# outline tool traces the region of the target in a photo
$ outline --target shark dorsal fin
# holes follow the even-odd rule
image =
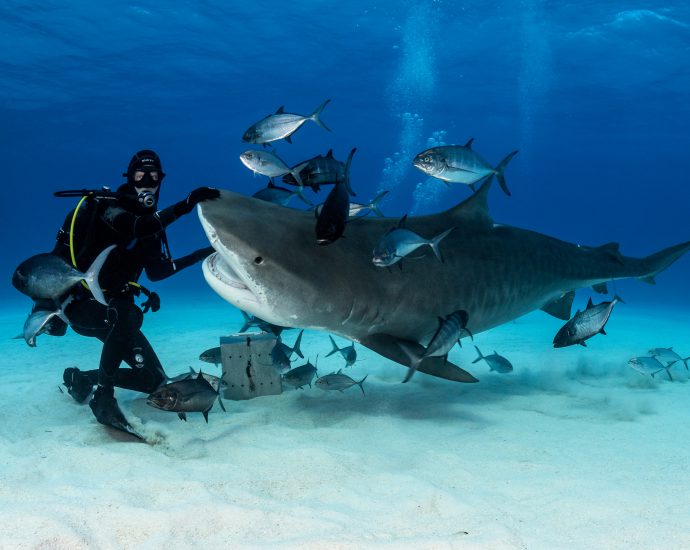
[[[275,114],[284,114],[284,107],[282,104],[277,110]]]
[[[443,215],[450,216],[464,222],[474,222],[479,225],[489,228],[494,224],[488,210],[488,196],[491,185],[491,176],[482,183],[481,187],[466,200],[443,213]]]

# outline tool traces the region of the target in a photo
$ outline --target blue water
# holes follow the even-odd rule
[[[383,210],[390,216],[437,211],[470,195],[462,184],[450,188],[412,168],[410,159],[430,143],[463,143],[473,135],[476,150],[494,164],[514,148],[521,151],[505,172],[513,197],[505,197],[496,186],[490,199],[493,219],[584,244],[619,241],[624,254],[641,255],[689,238],[687,161],[690,151],[690,7],[687,3],[382,1],[378,2],[223,2],[173,3],[158,1],[124,3],[111,2],[8,1],[0,5],[0,158],[2,169],[2,268],[7,284],[0,286],[3,303],[30,306],[8,283],[13,269],[26,256],[52,248],[56,231],[74,202],[53,197],[51,192],[63,188],[117,186],[132,152],[148,146],[160,153],[167,174],[161,199],[164,206],[182,198],[195,186],[212,185],[251,194],[266,184],[239,162],[245,128],[283,104],[287,111],[308,114],[327,97],[333,100],[322,115],[332,134],[310,123],[296,133],[293,144],[277,143],[278,153],[291,165],[332,148],[343,161],[352,146],[359,148],[352,167],[352,182],[361,198],[369,198],[383,188],[391,191]],[[622,289],[643,305],[690,308],[687,284],[690,260],[684,258],[658,278],[657,287],[622,282]],[[165,303],[192,295],[217,300],[196,269],[155,285]],[[207,243],[194,214],[169,229],[172,252],[178,257]]]

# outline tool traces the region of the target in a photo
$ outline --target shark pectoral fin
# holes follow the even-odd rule
[[[571,315],[571,308],[575,295],[575,291],[570,291],[556,299],[551,301],[542,307],[541,310],[561,320],[569,320]]]
[[[393,361],[405,366],[410,366],[410,359],[400,345],[400,343],[406,344],[408,350],[414,350],[421,356],[424,352],[424,347],[416,342],[398,338],[389,334],[377,333],[366,337],[360,340],[361,344],[375,352]],[[479,382],[473,375],[454,364],[446,361],[444,357],[427,357],[418,364],[417,371],[434,376],[452,381],[470,383]]]
[[[608,283],[604,282],[602,283],[596,284],[592,286],[593,290],[598,293],[601,294],[608,294],[608,289],[607,284]]]

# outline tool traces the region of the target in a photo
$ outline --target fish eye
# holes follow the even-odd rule
[[[264,261],[263,257],[259,256],[258,256],[254,259],[254,263],[257,265],[261,265],[263,262]]]
[[[245,155],[247,159],[251,159],[253,157],[252,153],[246,153]]]
[[[424,161],[426,162],[430,162],[431,161],[431,157],[428,155],[424,157]]]

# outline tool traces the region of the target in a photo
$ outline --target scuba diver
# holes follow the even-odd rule
[[[63,258],[77,269],[85,270],[107,246],[116,245],[103,266],[98,279],[107,303],[107,307],[96,301],[84,282],[70,290],[72,299],[65,309],[65,315],[74,331],[81,335],[98,338],[104,343],[98,369],[83,371],[73,367],[65,369],[63,379],[70,395],[78,402],[85,402],[97,385],[89,404],[98,422],[130,433],[138,437],[120,409],[114,396],[114,386],[151,394],[167,378],[159,359],[141,330],[144,312],[159,310],[160,300],[157,294],[146,289],[137,282],[143,271],[150,281],[162,280],[204,259],[214,251],[212,247],[203,248],[178,259],[171,259],[165,228],[180,217],[190,213],[199,202],[219,198],[218,189],[207,187],[196,188],[183,200],[161,210],[157,209],[161,184],[165,176],[158,155],[152,150],[141,150],[133,156],[124,175],[128,180],[114,192],[107,190],[78,192],[82,197],[77,207],[69,213],[57,236],[53,253]],[[53,335],[64,334],[67,328],[62,320],[55,318],[48,332]],[[141,310],[133,299],[141,293],[147,296]],[[76,192],[64,192],[61,196],[75,196]],[[123,361],[129,367],[120,367]]]

